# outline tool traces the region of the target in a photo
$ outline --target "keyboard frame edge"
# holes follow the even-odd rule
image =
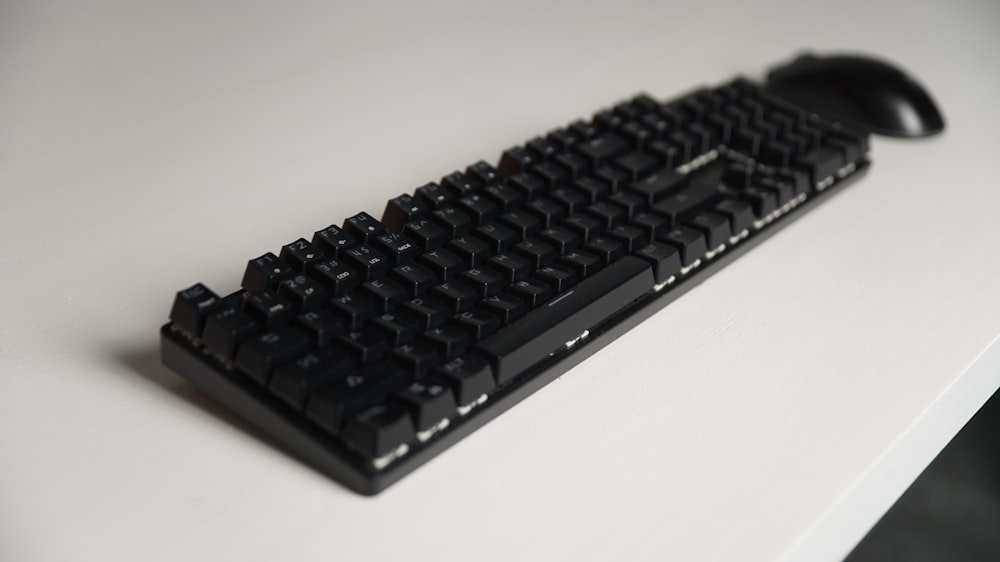
[[[352,453],[301,415],[293,415],[291,408],[248,379],[223,369],[194,346],[168,323],[161,328],[161,359],[164,364],[274,440],[277,447],[284,449],[319,471],[360,494],[371,496],[380,492],[577,365],[717,272],[824,201],[851,185],[867,174],[871,162],[866,158],[858,163],[855,170],[822,191],[814,192],[802,203],[761,229],[754,231],[742,242],[703,264],[660,293],[647,295],[640,303],[614,315],[590,331],[588,338],[529,369],[454,423],[445,431],[379,471]]]

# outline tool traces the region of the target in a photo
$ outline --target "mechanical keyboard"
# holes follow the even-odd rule
[[[163,362],[316,468],[362,494],[375,494],[577,364],[868,170],[868,137],[770,95],[749,80],[737,79],[666,102],[642,94],[505,151],[495,166],[483,160],[388,201],[380,220],[364,211],[248,262],[239,290],[223,296],[199,283],[178,292],[160,338]]]

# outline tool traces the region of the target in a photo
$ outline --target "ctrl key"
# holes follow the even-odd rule
[[[348,421],[343,433],[342,438],[346,445],[366,458],[372,459],[378,470],[391,461],[392,457],[384,458],[391,453],[404,454],[408,448],[406,444],[414,439],[415,433],[412,421],[406,411],[387,405],[377,405],[365,409]]]

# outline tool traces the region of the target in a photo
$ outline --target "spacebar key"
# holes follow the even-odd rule
[[[647,262],[633,256],[626,256],[590,277],[481,342],[477,349],[491,360],[498,384],[503,384],[610,316],[652,288],[654,284],[653,272]]]

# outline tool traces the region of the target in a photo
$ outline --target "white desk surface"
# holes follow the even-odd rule
[[[844,555],[1000,383],[1000,225],[998,72],[1000,4],[986,0],[948,3],[798,2],[613,3],[464,2],[358,6],[105,2],[88,6],[6,1],[0,11],[0,277],[4,287],[0,345],[0,559],[8,561],[261,560],[836,560]],[[199,279],[223,292],[236,288],[245,260],[363,209],[379,212],[387,199],[642,89],[666,97],[740,73],[755,76],[801,47],[867,50],[898,61],[929,85],[949,119],[946,135],[920,143],[875,139],[869,177],[824,204],[613,344],[374,499],[354,495],[274,447],[159,364],[157,331],[177,290]]]

